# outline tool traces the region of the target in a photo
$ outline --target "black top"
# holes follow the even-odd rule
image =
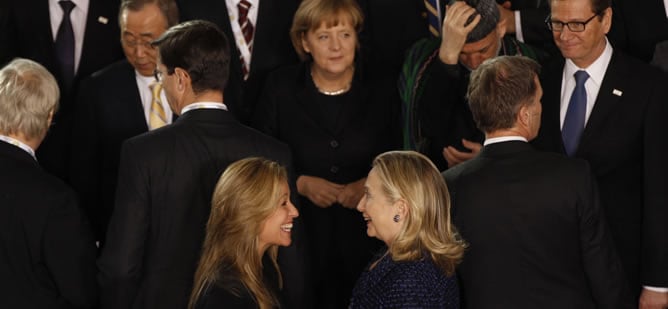
[[[245,287],[236,274],[228,269],[221,271],[220,280],[212,285],[208,286],[194,307],[197,309],[238,308],[245,308],[252,309],[259,308],[255,298],[247,288]],[[263,280],[266,287],[277,297],[279,296],[279,288],[278,273],[268,257],[265,255],[263,259]],[[283,304],[279,297],[279,303]],[[280,304],[279,307],[284,307]]]

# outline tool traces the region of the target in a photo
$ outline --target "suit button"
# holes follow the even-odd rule
[[[339,143],[335,140],[331,140],[333,141],[330,141],[330,146],[333,148],[337,148],[339,147]]]
[[[339,167],[337,166],[333,166],[330,168],[330,172],[334,173],[334,174],[338,173],[339,169]]]

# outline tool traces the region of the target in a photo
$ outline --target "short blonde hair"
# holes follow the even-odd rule
[[[16,58],[0,70],[0,133],[7,134],[21,134],[30,139],[44,135],[48,129],[49,123],[49,115],[56,112],[60,93],[56,79],[43,66],[31,60]]]
[[[337,25],[342,21],[340,20],[341,14],[349,14],[351,24],[358,35],[362,29],[364,17],[360,8],[355,0],[303,0],[295,13],[290,31],[290,35],[294,48],[302,61],[306,61],[310,59],[310,55],[304,50],[302,43],[302,38],[308,31],[318,29],[324,22],[327,27],[332,27]]]
[[[207,224],[206,233],[201,256],[194,280],[194,285],[190,300],[189,308],[193,308],[207,287],[218,282],[220,270],[225,269],[228,274],[238,278],[254,297],[260,308],[272,308],[278,305],[276,298],[264,284],[262,274],[262,256],[258,255],[258,239],[263,223],[277,209],[282,185],[287,182],[287,171],[278,163],[264,158],[252,157],[237,161],[228,167],[219,179],[214,191],[210,216]],[[276,259],[278,247],[273,244],[267,251],[279,275],[279,287],[280,285],[280,273]],[[235,294],[240,291],[230,291]]]
[[[455,266],[461,261],[466,245],[459,237],[457,232],[450,219],[450,199],[448,190],[444,180],[436,167],[425,155],[412,151],[391,151],[378,155],[373,162],[373,167],[379,177],[384,195],[393,203],[399,200],[403,199],[409,209],[405,222],[389,249],[390,253],[394,261],[411,261],[418,260],[428,253],[436,265],[448,275],[452,275],[455,270]]]

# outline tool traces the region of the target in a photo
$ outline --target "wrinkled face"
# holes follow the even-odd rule
[[[297,210],[290,200],[290,192],[287,182],[285,182],[281,185],[279,201],[273,213],[263,222],[260,234],[258,238],[258,242],[260,247],[263,251],[271,245],[288,246],[291,244],[291,231],[293,224],[293,219],[299,215]]]
[[[560,50],[564,58],[571,59],[579,68],[586,68],[592,63],[601,55],[605,48],[606,41],[605,36],[610,30],[612,10],[609,8],[603,12],[603,17],[596,17],[586,24],[584,32],[572,32],[566,25],[562,31],[553,31],[553,37],[556,45]],[[550,1],[551,9],[551,20],[563,22],[584,22],[595,14],[592,9],[590,0],[555,0]]]
[[[399,213],[396,205],[391,203],[388,197],[383,193],[380,180],[375,167],[369,173],[365,185],[365,192],[356,209],[361,212],[367,224],[367,232],[368,236],[378,238],[389,247],[400,231],[403,221],[395,222],[392,218]]]
[[[302,45],[305,51],[311,55],[313,59],[313,69],[322,75],[336,77],[342,76],[346,72],[353,69],[353,65],[357,43],[357,34],[350,21],[350,18],[342,13],[338,17],[338,25],[330,27],[324,22],[316,29],[310,30],[302,36]]]
[[[463,46],[459,56],[459,60],[463,65],[471,70],[475,69],[486,60],[497,56],[503,34],[499,35],[502,29],[497,29],[496,31],[492,31],[484,38],[476,42],[467,43]]]
[[[124,10],[121,17],[121,42],[126,57],[129,63],[143,76],[151,76],[156,66],[156,50],[150,46],[150,42],[159,37],[167,28],[167,21],[155,4],[147,4],[138,11]]]

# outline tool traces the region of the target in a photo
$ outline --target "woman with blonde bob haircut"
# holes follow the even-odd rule
[[[424,155],[411,151],[391,151],[382,154],[375,158],[365,184],[365,194],[357,208],[362,213],[367,225],[367,234],[384,242],[388,248],[361,276],[353,292],[351,303],[351,308],[372,308],[380,306],[398,307],[445,308],[459,308],[459,292],[455,274],[455,267],[462,258],[465,247],[450,219],[450,200],[447,187],[441,175],[434,164]]]
[[[271,308],[282,307],[276,293],[281,286],[281,276],[276,259],[278,246],[288,246],[291,242],[291,231],[294,218],[298,216],[298,212],[291,202],[286,170],[276,162],[261,158],[247,158],[231,164],[225,171],[216,185],[201,258],[195,275],[194,286],[188,308]]]

